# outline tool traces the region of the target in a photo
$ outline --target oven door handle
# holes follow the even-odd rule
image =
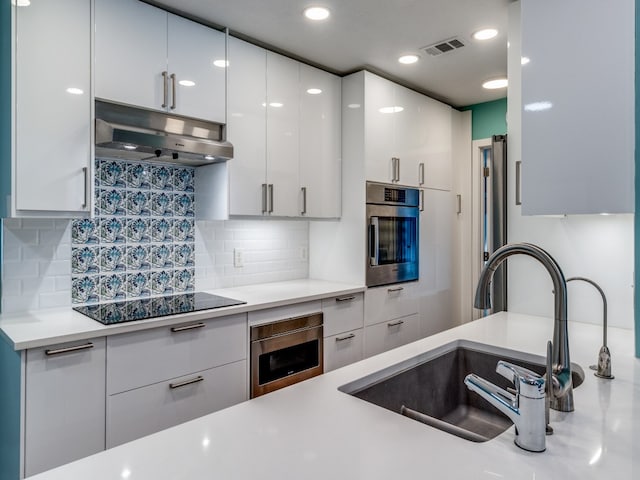
[[[370,217],[369,234],[369,249],[370,265],[375,266],[379,265],[379,223],[377,217]]]

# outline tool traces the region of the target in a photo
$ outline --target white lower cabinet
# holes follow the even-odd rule
[[[27,350],[25,371],[24,442],[24,475],[30,476],[101,451],[105,448],[105,337]]]
[[[324,348],[324,373],[363,359],[364,293],[355,293],[330,298],[322,300]]]
[[[324,371],[325,373],[361,360],[363,357],[363,328],[354,330],[331,336],[324,338]]]
[[[417,282],[404,283],[372,288],[367,288],[365,295],[365,317],[364,321],[365,325],[372,325],[385,321],[410,315],[419,312],[419,301],[416,292],[418,286]]]
[[[247,368],[246,359],[225,365],[110,396],[107,401],[107,430],[106,447],[110,448],[233,405],[241,402],[247,399]]]
[[[366,326],[364,330],[364,357],[366,358],[403,345],[414,341],[420,339],[420,317],[418,313],[386,321],[373,325]]]

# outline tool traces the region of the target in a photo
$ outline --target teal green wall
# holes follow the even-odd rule
[[[475,140],[489,138],[494,135],[507,134],[506,116],[507,108],[507,97],[497,100],[473,105],[460,108],[461,111],[472,110],[472,139]]]
[[[20,354],[0,337],[0,389],[0,480],[15,480],[19,479],[20,461],[20,386],[21,362]]]
[[[638,0],[636,0],[636,10],[635,14],[636,24],[635,55],[635,134],[636,141],[635,158],[635,205],[634,228],[634,247],[635,252],[634,259],[634,270],[635,274],[634,285],[634,305],[635,327],[635,349],[636,357],[640,358],[640,293],[637,288],[640,284],[640,220],[639,216],[640,212],[640,156],[637,145],[640,138],[640,131],[638,119],[640,119],[640,70],[639,66],[640,56],[640,44],[638,36],[638,25],[640,25],[640,18],[638,6]]]

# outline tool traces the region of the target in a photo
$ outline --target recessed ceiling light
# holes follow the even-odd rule
[[[306,90],[307,93],[313,95],[317,95],[322,93],[322,90],[318,88],[310,88]]]
[[[420,57],[414,54],[410,54],[408,55],[404,55],[399,57],[398,59],[399,63],[406,64],[412,64],[418,62],[419,58]]]
[[[489,29],[484,29],[477,31],[473,34],[473,38],[477,40],[487,40],[496,37],[498,33],[498,30],[491,28],[487,28]]]
[[[85,92],[81,89],[76,87],[70,87],[66,89],[66,91],[67,93],[75,95],[81,95]]]
[[[134,145],[127,144],[123,146],[127,150],[135,150],[137,147]]]
[[[190,80],[181,80],[178,82],[181,86],[190,87],[195,86],[195,82]]]
[[[400,106],[390,106],[388,107],[383,107],[379,109],[380,114],[381,113],[396,113],[400,112],[404,110],[404,108]]]
[[[204,156],[205,160],[211,161],[215,159],[215,157],[211,155],[206,155]]]
[[[525,65],[529,63],[530,62],[530,58],[528,57],[523,57],[525,56],[521,57],[521,65]]]
[[[491,80],[490,80],[483,83],[482,87],[486,89],[497,89],[504,88],[508,86],[508,82],[507,78],[499,78]]]
[[[304,14],[308,19],[318,21],[327,19],[330,15],[329,11],[326,7],[312,6],[314,7],[309,7],[304,10]]]
[[[213,65],[220,68],[225,68],[229,66],[229,60],[219,59],[213,62]]]

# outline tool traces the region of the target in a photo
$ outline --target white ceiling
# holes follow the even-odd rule
[[[316,1],[276,0],[149,0],[149,2],[230,30],[295,58],[302,59],[340,75],[366,68],[457,107],[494,100],[506,96],[506,89],[488,91],[481,87],[482,81],[507,74],[507,7],[514,0],[322,0]],[[452,37],[459,37],[466,45],[461,49],[432,58],[418,49]],[[303,17],[302,12],[308,5],[320,5],[328,7],[332,14],[328,20],[313,23]],[[496,38],[483,42],[471,39],[472,32],[488,27],[496,28],[500,31]],[[416,65],[402,65],[396,61],[399,55],[412,52],[421,54],[421,59]]]

